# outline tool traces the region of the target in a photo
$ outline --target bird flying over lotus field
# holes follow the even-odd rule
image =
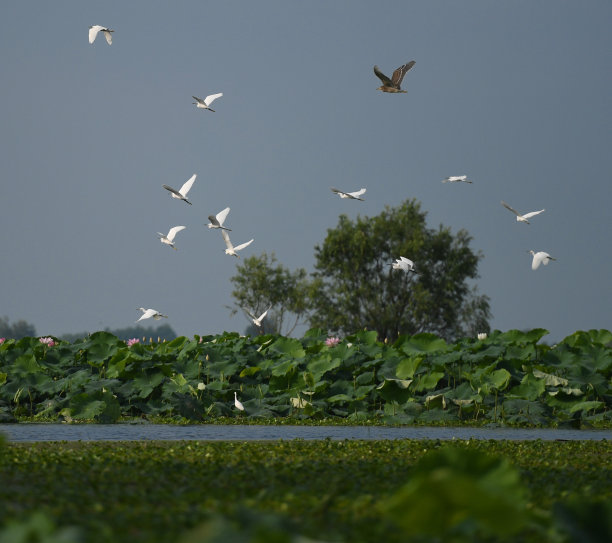
[[[234,247],[231,242],[229,236],[226,231],[222,229],[221,233],[226,245],[225,254],[233,256],[240,258],[237,252],[245,248],[252,243],[254,239],[249,240],[249,241]]]
[[[174,245],[174,239],[177,233],[186,228],[185,226],[177,226],[170,228],[167,236],[159,232],[157,233],[160,238],[160,243],[166,244],[176,250],[176,248]]]
[[[160,320],[162,318],[168,318],[168,316],[160,313],[160,312],[154,309],[146,309],[141,307],[137,309],[143,313],[141,317],[135,322],[138,322],[145,319],[152,318],[156,320]]]
[[[261,327],[262,323],[263,320],[272,306],[270,306],[258,317],[256,317],[249,311],[245,309],[246,312],[252,320],[254,324],[258,327]]]
[[[104,35],[108,44],[111,45],[112,43],[112,37],[111,33],[115,31],[99,25],[92,25],[89,29],[89,44],[93,44],[99,32],[103,32]]]
[[[216,94],[210,95],[203,99],[193,96],[192,97],[196,100],[195,104],[197,108],[202,109],[208,110],[215,113],[215,110],[211,109],[210,106],[215,99],[222,97],[224,93],[218,93]]]
[[[556,258],[551,257],[548,253],[543,251],[535,252],[531,249],[529,252],[533,256],[532,263],[532,270],[537,270],[541,264],[546,265],[552,260],[556,260]]]
[[[192,203],[187,199],[187,195],[191,188],[198,174],[193,174],[193,176],[183,184],[179,191],[167,185],[163,184],[162,187],[170,192],[172,197],[184,201],[192,206]]]
[[[231,231],[231,229],[224,226],[222,226],[231,208],[227,207],[215,215],[209,215],[208,218],[210,222],[207,226],[210,229],[221,229]]]
[[[530,224],[528,219],[541,213],[545,211],[544,209],[523,214],[521,214],[509,205],[503,201],[501,203],[505,208],[509,210],[516,215],[516,220],[519,222],[523,222],[527,224]]]
[[[347,199],[354,199],[364,201],[360,196],[366,192],[366,188],[361,188],[360,190],[353,192],[345,192],[331,186],[331,191],[339,195],[340,198]]]
[[[468,179],[467,180],[467,175],[463,175],[459,176],[449,176],[442,180],[443,183],[452,182],[450,183],[457,182],[463,182],[470,183],[471,185],[472,181]]]
[[[396,69],[393,73],[391,79],[389,78],[379,70],[378,66],[375,65],[373,69],[376,76],[382,81],[382,85],[376,89],[383,92],[394,93],[406,93],[407,91],[401,89],[401,85],[403,78],[407,71],[411,69],[415,65],[415,61],[413,60]]]

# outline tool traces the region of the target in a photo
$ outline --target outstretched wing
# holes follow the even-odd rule
[[[103,28],[99,25],[94,25],[89,28],[89,43],[92,44],[95,40],[97,36],[98,32]]]
[[[112,36],[111,32],[107,29],[103,29],[103,32],[105,36],[106,40],[109,45],[112,45]]]
[[[219,225],[222,226],[230,210],[230,207],[226,207],[226,208],[218,213],[215,218],[218,222]]]
[[[174,238],[178,232],[186,228],[185,226],[175,226],[170,229],[166,237],[171,243],[174,239]]]
[[[362,200],[362,199],[358,197],[366,192],[366,188],[362,188],[358,191],[348,193],[352,198]]]
[[[507,209],[514,213],[515,215],[520,216],[519,212],[517,211],[513,208],[503,201],[501,201],[501,204]]]
[[[193,176],[187,181],[183,184],[179,192],[180,192],[181,197],[186,197],[187,194],[191,188],[197,176],[197,174],[193,174]]]
[[[196,100],[196,102],[200,104],[205,105],[204,99],[203,101],[202,99],[195,96],[191,96]]]
[[[545,211],[545,209],[543,209],[541,210],[527,213],[522,216],[525,218],[529,218],[537,215]]]
[[[384,74],[379,70],[378,66],[375,65],[373,69],[376,76],[380,79],[384,86],[393,86],[393,82]]]
[[[233,248],[233,246],[229,237],[229,236],[225,230],[221,230],[221,234],[225,242],[227,249],[232,250]]]
[[[137,322],[141,320],[151,318],[155,313],[156,315],[157,311],[153,309],[145,309],[141,317],[135,322]]]
[[[406,72],[412,68],[415,64],[415,61],[413,60],[401,66],[394,71],[392,77],[392,86],[399,87],[401,83]]]
[[[182,195],[178,191],[171,187],[167,185],[164,184],[161,186],[179,198],[182,198]]]
[[[207,106],[211,106],[209,105],[218,98],[222,97],[223,95],[223,93],[218,93],[216,94],[210,95],[205,98],[204,103]]]
[[[234,247],[234,250],[237,251],[241,250],[245,248],[249,245],[255,240],[253,239],[249,240],[249,241]]]
[[[532,270],[537,270],[544,259],[542,252],[538,252],[533,255],[532,266]]]
[[[330,187],[331,191],[341,196],[344,195],[345,198],[347,195],[347,193],[336,188],[332,187]]]

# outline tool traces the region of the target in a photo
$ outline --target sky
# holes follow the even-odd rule
[[[230,205],[227,222],[234,245],[255,238],[242,256],[272,253],[287,268],[314,271],[314,249],[337,224],[339,215],[371,217],[412,197],[420,201],[430,228],[466,229],[472,237],[471,248],[483,254],[476,285],[491,299],[492,329],[545,328],[551,332],[544,340],[557,341],[579,329],[612,328],[611,246],[612,6],[611,1],[529,0],[318,1],[91,1],[23,2],[2,2],[0,134],[0,316],[31,322],[40,336],[129,327],[140,315],[136,307],[154,308],[169,316],[167,322],[180,336],[245,330],[249,323],[242,313],[230,315],[232,278],[240,261],[226,254],[220,232],[206,229],[207,217]],[[417,62],[401,84],[407,94],[380,93],[372,67],[376,64],[386,74],[412,59]],[[192,207],[172,198],[160,185],[180,187],[194,172],[198,176],[189,194]],[[88,44],[88,28],[96,23],[115,30],[111,47],[100,34],[93,45]],[[525,226],[499,204],[502,199],[522,212],[546,209]],[[557,260],[533,272],[529,250],[550,252]],[[176,236],[176,251],[160,243],[157,234],[177,225],[187,226]],[[192,97],[220,93],[213,113],[196,109]],[[341,200],[329,190],[331,186],[350,191],[366,188],[365,201]],[[467,174],[473,183],[442,184],[443,177]]]

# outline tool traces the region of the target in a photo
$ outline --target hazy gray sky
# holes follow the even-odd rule
[[[231,206],[227,221],[234,244],[256,238],[243,256],[274,252],[284,266],[314,268],[314,248],[337,223],[339,213],[373,216],[407,198],[417,198],[428,213],[429,227],[466,228],[473,237],[472,248],[483,252],[478,289],[491,297],[494,329],[547,327],[554,341],[579,329],[612,328],[611,246],[612,4],[609,0],[578,2],[566,0],[464,1],[181,1],[2,2],[1,69],[0,316],[31,321],[40,335],[129,327],[139,316],[137,306],[152,307],[170,316],[168,323],[180,335],[244,330],[248,323],[241,313],[230,318],[231,292],[237,259],[225,255],[220,232],[206,229],[207,215]],[[377,63],[385,74],[413,58],[417,64],[403,79],[407,94],[381,94],[371,67]],[[160,185],[180,186],[195,172],[198,177],[189,195],[192,207],[171,198]],[[87,42],[88,28],[95,23],[115,29],[112,47],[100,36],[92,46]],[[518,224],[500,199],[523,211],[547,209],[528,225]],[[161,244],[155,235],[175,225],[188,227],[176,237],[177,252]],[[529,249],[547,251],[559,260],[532,272]],[[329,190],[330,185],[352,191],[366,186],[365,202],[341,200]],[[219,92],[215,113],[196,110],[191,98]],[[441,184],[444,176],[468,174],[474,184]]]

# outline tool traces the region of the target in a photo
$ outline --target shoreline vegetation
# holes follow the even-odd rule
[[[601,428],[612,428],[612,332],[605,330],[578,331],[552,346],[539,341],[548,333],[545,329],[498,331],[450,343],[430,333],[399,337],[395,342],[378,341],[374,331],[361,331],[344,338],[329,337],[323,330],[313,328],[300,339],[277,335],[241,336],[235,332],[211,336],[179,337],[169,342],[145,344],[135,340],[123,341],[108,332],[97,332],[73,343],[50,337],[1,341],[0,346],[0,422],[88,422],[109,423],[141,420],[160,423],[318,424],[442,425]],[[234,408],[234,391],[244,407],[244,411]]]
[[[609,541],[612,534],[612,442],[606,440],[569,442],[460,440],[452,443],[430,440],[230,442],[102,442],[6,443],[0,440],[0,542],[20,543],[35,541],[43,543],[151,543],[172,541],[177,543],[256,542],[288,542],[513,541],[538,542]]]
[[[554,542],[612,540],[612,441],[396,440],[175,441],[10,443],[0,434],[0,543],[151,543],[172,541],[179,543],[253,542],[498,541]],[[448,343],[432,334],[399,337],[395,342],[378,342],[375,333],[363,331],[344,338],[329,338],[322,330],[311,330],[301,339],[272,335],[244,337],[234,333],[178,339],[163,343],[125,342],[105,331],[71,343],[51,338],[29,337],[0,343],[0,418],[5,422],[228,424],[413,425],[611,428],[612,333],[605,330],[579,331],[553,346],[539,342],[547,331],[538,329],[524,332],[513,330]],[[246,410],[234,408],[234,391]]]

